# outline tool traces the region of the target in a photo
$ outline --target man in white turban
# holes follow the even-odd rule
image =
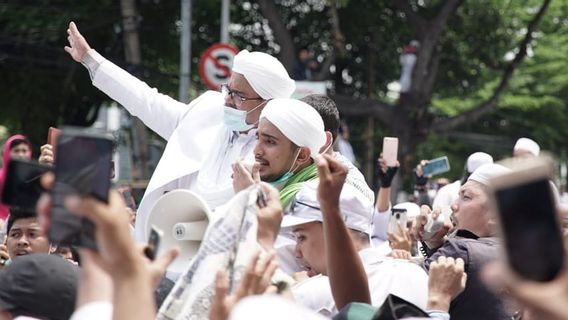
[[[496,259],[500,253],[499,248],[500,244],[495,235],[495,223],[489,201],[488,188],[490,180],[511,171],[500,164],[489,163],[482,165],[471,174],[465,184],[460,188],[458,201],[452,206],[453,212],[454,233],[447,234],[452,226],[447,223],[433,237],[422,242],[427,257],[424,263],[425,268],[429,269],[431,263],[442,256],[454,259],[462,258],[467,276],[467,281],[465,289],[462,293],[453,299],[448,307],[449,314],[452,319],[510,319],[515,310],[508,310],[509,305],[505,302],[503,297],[498,297],[487,288],[479,277],[479,273],[485,264]],[[420,214],[415,221],[414,234],[418,240],[423,240],[424,228],[431,211],[424,205]]]
[[[432,203],[432,208],[437,208],[444,209],[450,207],[458,198],[460,188],[467,180],[472,173],[483,164],[493,163],[493,157],[487,153],[481,152],[475,152],[468,157],[463,171],[461,180],[457,180],[439,189]]]
[[[540,153],[540,146],[534,140],[527,138],[523,137],[518,139],[513,149],[513,153],[514,157],[529,157],[538,156]]]
[[[269,101],[260,116],[260,121],[258,129],[258,141],[254,149],[255,159],[257,163],[260,178],[264,181],[270,182],[280,189],[282,206],[286,207],[300,188],[302,183],[317,178],[317,171],[313,158],[320,153],[320,149],[326,142],[326,135],[323,120],[316,110],[309,105],[301,101],[293,99],[274,99]]]
[[[243,50],[234,57],[233,72],[227,84],[222,87],[222,92],[208,91],[195,99],[188,105],[160,93],[104,58],[90,47],[73,22],[71,22],[67,31],[70,45],[64,48],[74,60],[86,66],[93,82],[94,86],[122,105],[133,115],[138,117],[151,129],[168,141],[166,148],[153,174],[138,210],[135,231],[137,241],[145,241],[148,237],[146,225],[148,215],[157,199],[170,190],[182,188],[191,190],[201,195],[212,209],[226,202],[234,195],[231,177],[232,171],[231,164],[240,159],[254,162],[253,148],[256,142],[256,129],[261,111],[268,101],[275,98],[287,98],[294,92],[295,85],[282,64],[275,58],[263,53]]]

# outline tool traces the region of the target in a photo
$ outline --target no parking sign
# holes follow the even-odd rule
[[[201,57],[199,63],[199,73],[202,80],[207,87],[213,90],[218,90],[221,84],[224,84],[228,82],[231,75],[231,67],[233,63],[233,58],[239,52],[236,48],[228,44],[215,44],[208,48]]]

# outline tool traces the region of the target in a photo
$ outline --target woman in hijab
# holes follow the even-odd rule
[[[10,159],[16,158],[27,159],[31,159],[32,155],[32,146],[29,140],[23,135],[18,134],[10,137],[6,142],[4,146],[3,159],[2,166],[0,169],[0,194],[2,193],[6,176],[8,166]],[[9,214],[9,207],[0,202],[0,220],[6,220]]]

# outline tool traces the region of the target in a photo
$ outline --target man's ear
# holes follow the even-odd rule
[[[58,249],[57,245],[54,245],[50,244],[49,253],[50,254],[54,254],[57,250]]]
[[[319,153],[323,153],[331,148],[332,148],[332,144],[334,143],[333,138],[333,136],[330,131],[325,131],[326,137],[326,141],[324,145],[320,148]]]
[[[297,159],[298,164],[301,165],[302,165],[311,161],[310,155],[311,153],[309,148],[305,147],[301,147]]]

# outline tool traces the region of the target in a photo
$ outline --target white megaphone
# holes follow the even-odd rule
[[[156,256],[158,257],[162,252],[175,246],[180,247],[180,254],[168,268],[168,272],[175,276],[179,276],[188,267],[191,260],[196,254],[209,224],[210,210],[208,206],[202,198],[193,192],[182,189],[178,189],[169,192],[160,197],[156,202],[150,213],[145,226],[146,235],[150,235],[152,226],[164,232]]]

